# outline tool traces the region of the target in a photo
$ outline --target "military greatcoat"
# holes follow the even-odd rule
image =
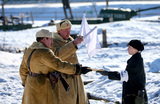
[[[70,90],[67,94],[66,92],[63,87],[62,87],[60,82],[58,83],[60,86],[59,88],[58,86],[59,94],[60,104],[88,104],[88,100],[87,96],[85,92],[84,86],[80,75],[71,75],[63,74],[62,72],[62,75],[69,84],[70,86]],[[76,52],[78,48],[73,45],[73,41],[74,39],[70,36],[68,40],[64,40],[57,32],[54,32],[53,37],[53,43],[51,47],[51,48],[54,52],[55,55],[63,61],[66,61],[74,64],[78,63],[78,58]]]
[[[23,59],[20,66],[20,70],[19,71],[22,82],[22,83],[25,87],[24,86],[24,91],[23,95],[22,104],[60,104],[60,99],[57,97],[62,96],[59,87],[60,89],[62,85],[58,84],[56,84],[54,91],[48,78],[46,76],[45,80],[45,84],[42,85],[37,82],[37,77],[34,77],[29,75],[29,71],[27,67],[27,61],[29,56],[33,49],[36,49],[32,55],[30,61],[30,68],[31,72],[35,73],[39,73],[42,72],[43,74],[47,74],[48,72],[52,72],[57,71],[68,74],[74,74],[76,71],[76,66],[67,62],[63,62],[55,56],[52,50],[47,48],[40,42],[34,42],[26,51],[24,54]],[[59,80],[58,83],[60,82]],[[72,104],[74,103],[69,103]]]

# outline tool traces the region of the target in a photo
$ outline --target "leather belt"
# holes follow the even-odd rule
[[[34,73],[30,71],[29,70],[29,75],[35,77],[37,77],[39,74],[40,76],[40,74]],[[46,77],[48,77],[48,74],[41,74],[43,75]]]

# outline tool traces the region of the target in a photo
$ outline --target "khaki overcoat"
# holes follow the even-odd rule
[[[52,50],[45,47],[42,43],[38,42],[34,42],[26,51],[24,54],[23,59],[20,66],[20,70],[19,71],[23,86],[24,85],[25,85],[24,90],[22,102],[22,104],[60,104],[58,97],[60,96],[59,93],[59,89],[57,85],[57,83],[54,90],[52,89],[51,84],[48,78],[46,76],[45,80],[45,84],[42,85],[42,84],[37,83],[37,77],[30,76],[29,73],[27,66],[27,63],[26,65],[29,56],[33,49],[36,49],[32,55],[30,61],[30,68],[31,72],[38,73],[42,72],[43,74],[47,74],[48,72],[52,72],[56,70],[67,74],[74,74],[76,71],[76,66],[72,64],[65,62],[63,62],[55,56]]]
[[[86,95],[83,83],[80,75],[70,75],[62,74],[62,75],[69,84],[70,86],[70,90],[67,94],[66,92],[62,86],[61,83],[57,83],[60,85],[58,85],[59,93],[60,104],[88,104],[88,99]],[[53,43],[51,47],[51,48],[54,52],[55,55],[62,60],[65,61],[75,64],[78,63],[78,58],[76,52],[78,48],[73,45],[73,41],[74,39],[70,36],[68,40],[64,40],[57,32],[54,32],[53,37]]]

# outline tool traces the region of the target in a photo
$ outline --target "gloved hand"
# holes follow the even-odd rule
[[[25,87],[25,84],[22,84],[23,87]]]
[[[82,67],[82,65],[78,64],[76,64],[76,71],[75,75],[85,74],[93,70],[89,69],[89,67]]]
[[[108,76],[108,71],[95,71],[97,72],[101,74],[101,75]]]
[[[81,74],[85,74],[93,70],[89,69],[89,67],[81,67],[82,71],[81,69]]]

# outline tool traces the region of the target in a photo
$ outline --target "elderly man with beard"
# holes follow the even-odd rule
[[[70,21],[68,20],[62,20],[62,21],[56,24],[57,31],[53,33],[53,43],[51,47],[51,48],[54,52],[55,55],[63,61],[69,62],[75,64],[79,63],[78,60],[78,58],[76,52],[78,49],[77,45],[81,43],[83,40],[83,38],[82,37],[78,37],[74,40],[70,35],[70,33],[72,25]],[[62,72],[61,74],[69,84],[70,86],[70,90],[67,94],[65,91],[62,87],[59,87],[59,96],[58,96],[60,100],[60,104],[88,104],[89,102],[87,96],[85,92],[84,85],[83,83],[80,75],[72,75],[66,74]],[[62,84],[60,83],[59,83],[60,85]]]

